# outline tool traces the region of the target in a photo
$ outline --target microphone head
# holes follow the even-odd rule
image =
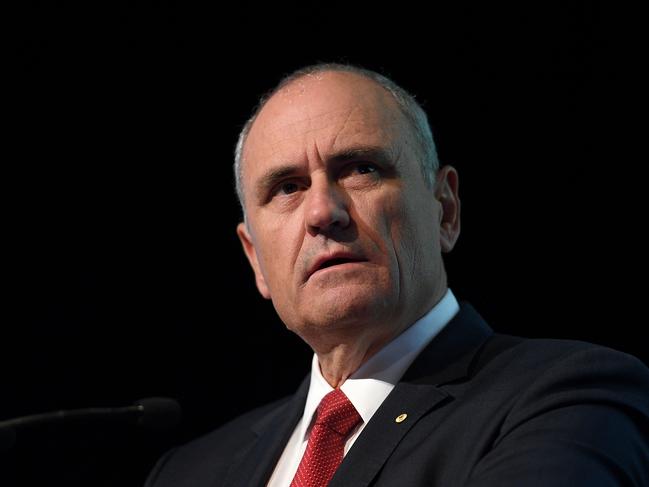
[[[153,397],[139,400],[134,404],[140,410],[140,416],[137,421],[139,425],[147,429],[154,430],[167,430],[175,428],[181,422],[182,416],[181,408],[178,402],[174,399],[161,397]]]

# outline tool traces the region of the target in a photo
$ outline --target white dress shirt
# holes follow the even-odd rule
[[[423,317],[386,345],[366,362],[340,386],[362,418],[362,422],[350,436],[345,444],[344,455],[347,453],[366,425],[417,356],[456,314],[459,310],[459,304],[449,288],[444,297]],[[313,355],[310,385],[306,401],[303,417],[297,425],[284,450],[267,485],[271,487],[288,487],[296,472],[307,445],[314,414],[323,397],[333,389],[322,375],[317,355]]]

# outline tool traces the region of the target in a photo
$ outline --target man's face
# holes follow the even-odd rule
[[[411,324],[429,309],[446,283],[441,257],[440,224],[443,208],[434,190],[426,185],[409,127],[390,94],[368,79],[349,73],[327,72],[302,78],[290,84],[271,98],[256,119],[245,144],[242,171],[247,223],[239,225],[238,232],[255,273],[258,289],[264,297],[270,299],[287,327],[305,338],[317,333],[358,331],[370,327],[381,333]]]

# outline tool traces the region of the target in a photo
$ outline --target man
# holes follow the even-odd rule
[[[285,79],[261,104],[240,135],[235,164],[237,187],[245,216],[237,231],[263,297],[271,300],[283,322],[315,351],[311,372],[295,395],[241,416],[211,434],[168,453],[158,464],[147,481],[149,486],[482,486],[578,486],[649,485],[649,370],[629,355],[581,342],[525,339],[495,334],[468,303],[459,304],[448,287],[441,253],[451,251],[461,230],[457,172],[452,166],[439,166],[426,116],[413,98],[389,80],[373,72],[342,65],[318,65],[301,70]]]

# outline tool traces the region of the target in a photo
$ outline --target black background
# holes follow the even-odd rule
[[[459,169],[463,232],[455,251],[446,257],[450,287],[459,299],[470,301],[497,331],[532,337],[574,338],[603,344],[649,360],[645,344],[644,247],[640,240],[646,223],[643,178],[646,153],[639,140],[646,140],[646,61],[644,13],[597,2],[526,3],[518,6],[453,2],[452,6],[311,4],[292,9],[248,5],[201,10],[155,5],[145,9],[34,9],[15,20],[19,65],[5,76],[17,82],[5,92],[9,102],[5,168],[6,312],[2,330],[0,419],[64,408],[125,405],[145,396],[170,396],[179,399],[186,414],[182,429],[171,435],[149,435],[128,426],[103,425],[46,429],[21,435],[14,449],[2,457],[2,485],[140,486],[156,458],[173,444],[190,439],[255,406],[292,392],[309,368],[311,355],[305,344],[284,329],[270,305],[259,296],[233,230],[240,217],[231,177],[232,152],[238,132],[260,96],[291,70],[318,61],[350,62],[383,72],[417,96],[429,114],[442,162]]]

